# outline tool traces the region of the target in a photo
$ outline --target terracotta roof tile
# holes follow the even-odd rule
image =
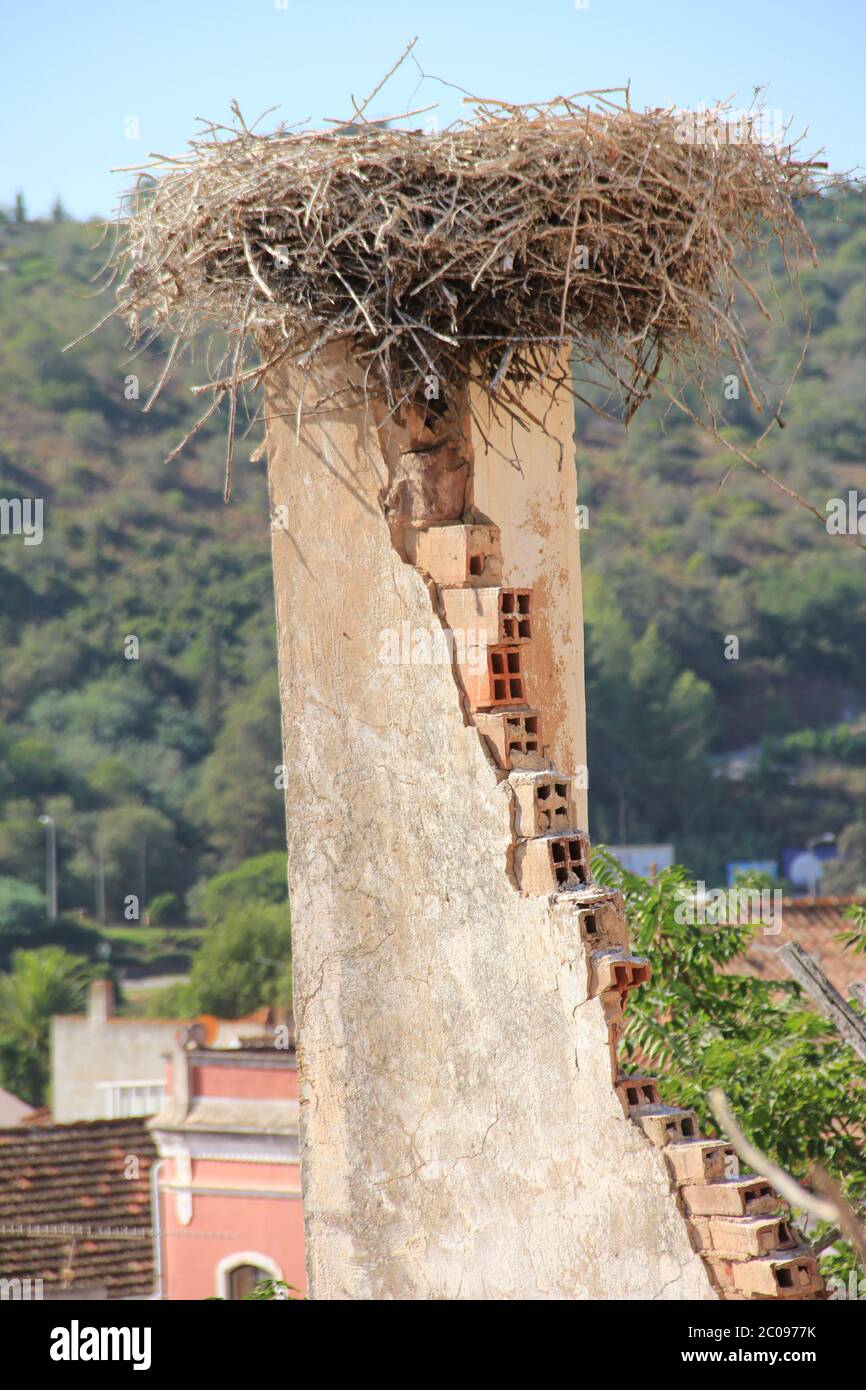
[[[129,1119],[19,1127],[0,1130],[0,1278],[43,1278],[46,1293],[53,1289],[71,1290],[102,1286],[111,1298],[149,1295],[154,1287],[149,1178],[156,1151],[144,1117]]]
[[[768,980],[791,980],[790,975],[775,954],[778,947],[793,939],[809,953],[844,997],[848,999],[851,982],[866,979],[866,957],[853,953],[836,939],[839,933],[852,926],[844,917],[845,910],[853,904],[866,906],[866,899],[849,897],[821,897],[817,898],[782,899],[782,926],[778,935],[765,935],[758,932],[750,944],[744,960],[738,960],[733,968],[746,970]]]

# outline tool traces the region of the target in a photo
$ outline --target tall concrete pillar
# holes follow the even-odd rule
[[[614,1083],[622,1004],[644,967],[627,952],[621,900],[593,886],[587,870],[582,630],[570,402],[559,402],[551,436],[475,424],[440,448],[435,431],[384,421],[372,405],[340,405],[340,390],[356,369],[334,349],[303,384],[304,427],[296,433],[299,378],[272,373],[266,405],[273,534],[302,1115],[302,1170],[311,1297],[322,1299],[711,1298],[716,1296],[672,1194],[669,1167]],[[499,651],[516,651],[512,687],[495,699],[486,657],[442,643],[455,615],[469,612]],[[493,591],[530,594],[528,637],[504,620],[515,615]],[[524,711],[537,711],[534,743]]]

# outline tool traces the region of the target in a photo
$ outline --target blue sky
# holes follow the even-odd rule
[[[75,216],[108,215],[131,177],[108,172],[114,167],[144,163],[150,152],[180,153],[201,116],[228,123],[230,98],[237,97],[248,121],[272,105],[280,108],[261,125],[349,116],[351,95],[365,97],[414,35],[421,68],[476,93],[516,101],[547,99],[558,93],[631,83],[634,104],[692,107],[732,95],[738,107],[747,105],[755,86],[768,86],[767,104],[809,131],[808,148],[825,147],[834,169],[866,166],[866,122],[859,98],[866,41],[866,2],[856,0],[592,0],[525,0],[247,0],[77,0],[0,0],[4,54],[0,100],[4,136],[0,203],[9,203],[17,189],[23,189],[31,215],[44,215],[57,193]],[[367,112],[384,116],[437,100],[441,125],[460,114],[459,94],[428,79],[416,92],[418,68],[407,62]],[[139,137],[125,138],[129,116],[138,118]]]

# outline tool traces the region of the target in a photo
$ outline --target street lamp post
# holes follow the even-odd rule
[[[58,914],[57,848],[56,825],[53,817],[44,814],[39,816],[39,821],[46,826],[47,831],[46,854],[46,893],[49,921],[55,921]]]

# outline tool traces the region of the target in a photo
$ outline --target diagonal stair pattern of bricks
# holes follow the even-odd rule
[[[735,1151],[727,1142],[701,1137],[695,1112],[661,1103],[655,1078],[620,1074],[618,1055],[628,995],[650,979],[650,962],[630,952],[622,894],[595,884],[590,872],[590,839],[577,823],[572,775],[555,770],[543,749],[543,714],[529,702],[522,654],[533,635],[532,591],[501,586],[502,560],[499,532],[495,525],[450,525],[414,532],[410,560],[434,581],[445,626],[464,640],[455,643],[455,665],[470,716],[496,765],[510,783],[514,837],[510,868],[516,886],[522,894],[552,896],[558,910],[570,914],[584,947],[590,996],[601,998],[608,1026],[612,1083],[626,1116],[661,1153],[694,1250],[700,1254],[717,1295],[723,1300],[772,1299],[811,1300],[827,1297],[816,1260],[784,1210],[784,1205],[765,1178],[740,1174]]]

